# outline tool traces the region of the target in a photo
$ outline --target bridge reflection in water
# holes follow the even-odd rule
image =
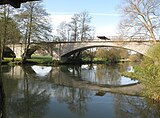
[[[99,91],[106,86],[105,85],[109,83],[113,83],[117,85],[121,85],[120,79],[121,77],[119,73],[127,70],[128,65],[114,65],[114,67],[103,65],[96,65],[92,66],[83,66],[83,68],[80,66],[71,66],[49,67],[44,75],[44,72],[43,75],[39,74],[37,75],[36,71],[31,68],[41,68],[41,72],[45,67],[31,66],[27,66],[23,67],[17,66],[13,67],[5,66],[3,69],[3,82],[5,94],[6,95],[5,102],[5,117],[26,117],[33,118],[31,117],[47,118],[56,117],[60,118],[67,117],[83,117],[85,118],[90,117],[94,118],[101,117],[110,117],[114,118],[119,117],[154,117],[159,116],[159,110],[157,106],[150,104],[146,102],[145,98],[136,96],[132,96],[114,93],[107,92],[102,96],[96,96]],[[98,87],[100,83],[100,89]]]
[[[41,66],[33,65],[35,66],[31,66],[31,67],[35,72],[37,75],[38,76],[43,76],[41,77],[46,76],[51,72],[52,68],[52,67],[45,66]]]

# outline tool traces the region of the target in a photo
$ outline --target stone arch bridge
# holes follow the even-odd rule
[[[84,50],[95,47],[113,47],[122,48],[134,51],[139,53],[143,55],[145,55],[147,51],[153,44],[151,41],[123,41],[116,41],[106,40],[108,41],[100,40],[95,40],[91,41],[75,42],[47,42],[33,43],[30,45],[31,53],[32,55],[37,49],[41,48],[45,48],[50,54],[53,58],[54,59],[63,59],[67,58],[76,52]],[[24,52],[25,47],[24,45],[19,43],[20,44],[11,45],[7,45],[9,48],[13,50],[17,58],[21,58],[21,57]]]

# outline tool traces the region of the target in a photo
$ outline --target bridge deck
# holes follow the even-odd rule
[[[43,42],[33,42],[30,44],[43,44],[41,43],[45,44],[48,43],[52,44],[65,43],[102,43],[111,42],[115,43],[118,42],[116,43],[121,42],[122,43],[123,42],[127,42],[125,43],[130,42],[136,42],[140,43],[147,42],[151,43],[153,41],[149,40],[90,40],[86,41],[59,41],[45,42],[41,41]],[[160,42],[159,40],[156,42]],[[19,44],[21,44],[20,42]]]

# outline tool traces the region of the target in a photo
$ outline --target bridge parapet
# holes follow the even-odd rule
[[[135,37],[127,36],[110,36],[106,38],[109,38],[110,40],[119,41],[148,41],[151,39],[148,37],[143,37],[139,36]]]

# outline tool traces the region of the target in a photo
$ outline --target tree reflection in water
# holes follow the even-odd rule
[[[117,85],[121,85],[137,83],[139,81],[131,80],[130,78],[126,78],[121,76],[120,72],[127,71],[127,67],[122,67],[122,65],[112,65],[114,66],[101,64],[97,65],[92,65],[92,64],[90,65],[82,65],[81,67],[73,66],[65,66],[62,70],[62,72],[68,73],[68,76],[70,73],[70,76],[74,76],[74,78],[80,80],[88,82],[99,85],[99,84],[106,85],[112,85],[116,86]]]
[[[28,73],[25,73],[25,70],[24,73],[23,79],[21,79],[11,78],[15,76],[11,75],[11,76],[8,74],[3,75],[5,78],[3,80],[5,86],[6,100],[5,110],[6,112],[6,118],[11,118],[9,117],[15,118],[19,117],[28,118],[38,118],[42,117],[47,109],[47,107],[45,107],[49,100],[49,93],[48,95],[45,89],[44,89],[46,85],[44,83],[32,80],[32,78],[29,78]],[[22,69],[21,71],[23,71]]]
[[[27,118],[40,118],[47,117],[46,114],[56,115],[56,111],[52,111],[49,105],[54,98],[56,103],[63,104],[61,108],[63,109],[66,104],[69,111],[68,114],[76,114],[76,116],[82,117],[91,116],[95,116],[92,114],[97,114],[101,111],[107,110],[102,108],[112,109],[114,111],[110,114],[119,118],[125,118],[146,117],[144,118],[156,117],[156,118],[160,116],[160,104],[153,104],[152,102],[146,101],[146,99],[142,97],[107,93],[103,96],[95,96],[97,91],[92,91],[88,86],[88,89],[83,86],[84,78],[89,76],[84,75],[88,72],[95,74],[96,72],[96,78],[100,83],[102,78],[106,79],[106,76],[109,76],[107,82],[116,82],[120,75],[119,74],[120,68],[114,67],[114,68],[103,65],[93,67],[85,66],[88,68],[74,67],[52,67],[52,71],[43,77],[39,78],[33,70],[29,66],[21,68],[20,66],[16,67],[10,67],[11,71],[8,72],[4,69],[3,77],[3,81],[4,89],[6,97],[5,104],[6,118],[20,118],[18,117]],[[106,112],[103,114],[99,114],[99,116],[104,116]],[[62,112],[60,110],[57,114]],[[53,114],[48,111],[54,112]],[[120,67],[123,69],[126,67]],[[93,75],[88,77],[94,77]],[[99,104],[100,102],[105,104]],[[117,114],[111,114],[115,112]]]
[[[120,117],[127,118],[133,118],[137,117],[142,118],[159,118],[160,114],[160,104],[153,104],[153,102],[143,97],[133,96],[123,95],[119,94],[115,94],[114,97],[116,112],[116,114],[117,118],[122,118]]]
[[[92,93],[91,92],[90,90],[82,89],[77,88],[69,87],[56,86],[55,91],[55,96],[60,103],[66,103],[68,105],[68,109],[72,112],[79,115],[79,116],[83,117],[87,111],[87,102],[91,100],[91,96],[94,96],[90,94]]]

